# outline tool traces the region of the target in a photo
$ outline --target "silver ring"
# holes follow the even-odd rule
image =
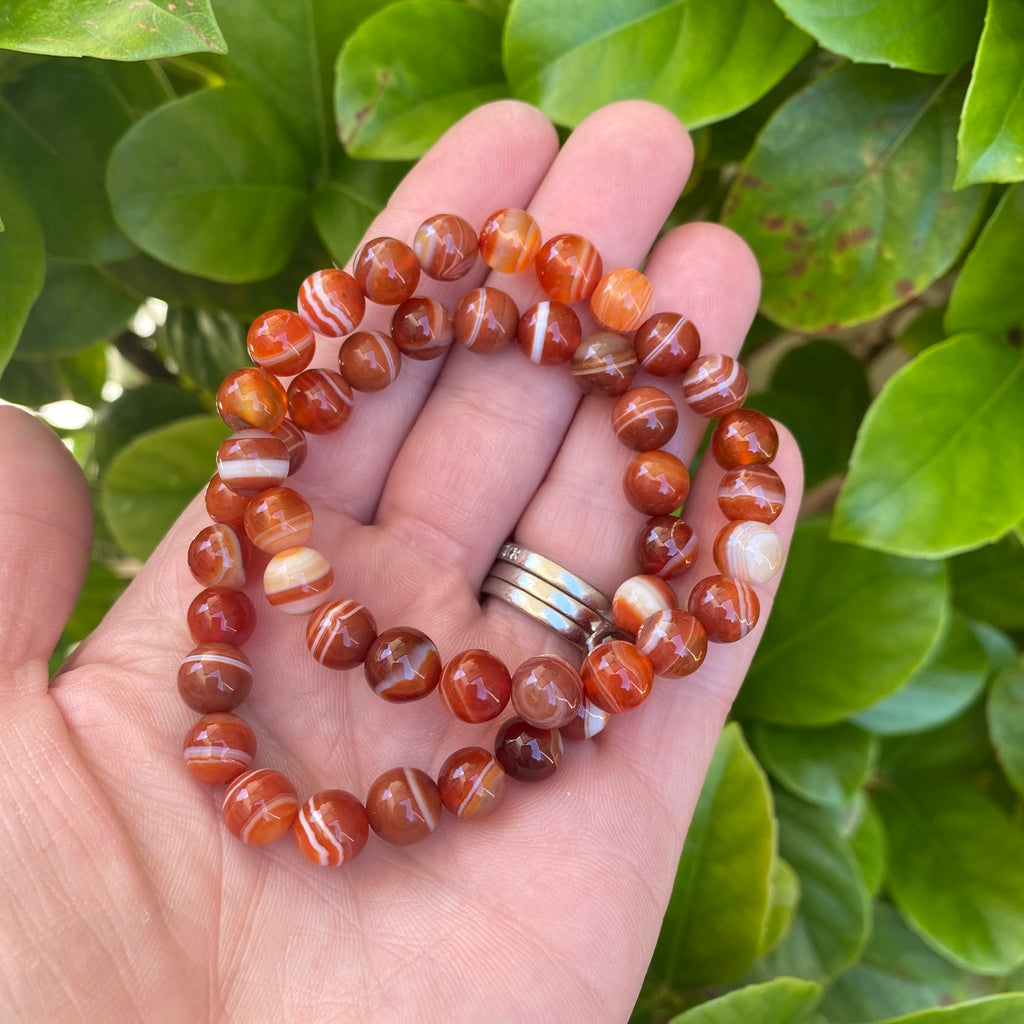
[[[585,630],[589,634],[608,625],[608,620],[602,615],[588,607],[569,594],[561,590],[539,577],[511,563],[503,562],[496,562],[490,571],[490,578],[497,578],[539,599]]]
[[[500,549],[497,558],[497,562],[505,562],[518,566],[575,599],[588,608],[607,618],[611,615],[611,601],[604,593],[563,567],[543,556],[524,548],[513,542],[507,542]]]
[[[586,647],[588,640],[588,633],[583,628],[543,601],[505,581],[493,576],[488,576],[481,587],[483,593],[498,597],[529,615],[547,626],[560,636],[581,647]]]

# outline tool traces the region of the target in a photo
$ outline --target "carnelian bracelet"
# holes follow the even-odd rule
[[[203,714],[184,739],[184,759],[190,774],[206,784],[228,784],[221,809],[228,829],[245,843],[264,846],[293,829],[301,852],[317,865],[343,865],[364,849],[371,828],[387,842],[408,846],[434,830],[445,807],[464,820],[488,816],[504,799],[507,777],[534,781],[551,775],[562,759],[562,740],[592,737],[613,715],[637,707],[651,692],[654,676],[683,678],[702,665],[708,641],[737,641],[756,624],[760,606],[752,584],[767,581],[781,566],[782,545],[771,526],[786,500],[782,482],[771,466],[779,441],[770,419],[743,406],[747,374],[728,355],[700,355],[699,331],[680,313],[649,314],[654,289],[642,273],[625,267],[605,273],[595,246],[576,234],[561,234],[543,243],[538,224],[525,210],[504,209],[489,217],[478,235],[461,216],[435,215],[419,226],[412,246],[393,238],[374,238],[357,251],[351,274],[333,267],[315,272],[302,283],[295,311],[273,310],[259,316],[248,331],[248,350],[256,365],[230,373],[217,392],[217,410],[234,433],[217,451],[217,470],[204,495],[212,521],[191,542],[187,563],[203,590],[188,607],[187,624],[196,645],[178,671],[178,689],[187,706]],[[349,420],[355,391],[378,391],[395,381],[403,360],[441,357],[455,339],[475,353],[497,352],[515,339],[535,364],[567,363],[582,392],[610,396],[612,430],[634,452],[622,481],[629,503],[648,516],[636,546],[641,571],[615,590],[608,629],[595,629],[580,671],[562,658],[544,655],[527,660],[513,673],[487,650],[464,650],[445,662],[428,636],[408,626],[379,630],[370,610],[353,599],[329,599],[336,578],[328,559],[307,544],[313,532],[313,509],[285,480],[303,464],[309,434],[328,434]],[[257,743],[253,731],[234,711],[249,693],[254,673],[241,648],[253,633],[255,609],[243,589],[255,549],[269,556],[262,581],[268,603],[282,611],[307,616],[306,639],[312,657],[329,669],[362,669],[376,694],[393,703],[421,699],[435,690],[450,713],[470,724],[493,721],[512,703],[516,715],[501,724],[492,750],[465,746],[446,759],[436,779],[412,766],[388,770],[371,785],[365,802],[339,788],[318,792],[301,805],[289,778],[272,768],[252,768]],[[718,574],[696,582],[683,611],[669,582],[691,568],[699,552],[691,527],[678,516],[691,484],[686,464],[664,449],[678,427],[678,406],[662,388],[631,385],[638,368],[660,378],[682,377],[681,395],[694,413],[717,420],[709,450],[725,471],[717,499],[727,521],[713,544]],[[434,298],[415,294],[422,273],[441,282],[460,279],[475,269],[478,253],[492,270],[514,274],[532,266],[547,297],[521,314],[511,296],[491,286],[472,288],[450,312]],[[567,596],[536,579],[520,548],[506,544],[488,582],[523,593]],[[396,307],[389,332],[358,330],[368,301]],[[311,367],[317,336],[340,341],[338,371]],[[573,303],[586,301],[601,329],[584,339]],[[587,630],[605,614],[603,603],[576,604]]]

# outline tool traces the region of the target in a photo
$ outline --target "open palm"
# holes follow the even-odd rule
[[[659,681],[645,707],[616,719],[592,742],[571,745],[556,776],[538,786],[516,784],[495,816],[466,824],[447,814],[435,834],[417,846],[397,849],[372,837],[363,856],[341,869],[318,869],[303,859],[290,838],[264,849],[243,847],[219,823],[220,793],[189,778],[180,757],[181,739],[196,716],[180,701],[173,679],[189,641],[184,612],[197,589],[184,560],[188,541],[207,521],[199,500],[186,511],[113,611],[48,688],[45,666],[83,578],[90,531],[88,493],[72,461],[43,426],[13,409],[0,409],[0,786],[0,1001],[6,1022],[412,1022],[617,1022],[627,1018],[654,944],[690,815],[721,725],[760,636],[773,587],[761,587],[762,623],[746,641],[713,648],[695,677]],[[511,665],[541,652],[573,654],[555,635],[499,600],[480,605],[478,588],[509,534],[609,591],[636,570],[632,543],[643,517],[626,504],[619,481],[628,456],[608,426],[608,398],[582,398],[564,368],[536,367],[514,349],[483,357],[458,348],[444,360],[405,363],[394,387],[359,397],[352,421],[334,435],[311,439],[309,460],[293,479],[317,515],[313,544],[333,561],[339,594],[367,604],[380,626],[411,625],[429,633],[444,656],[483,646]],[[478,110],[456,125],[411,172],[370,231],[408,239],[426,215],[452,211],[477,224],[501,206],[529,207],[546,235],[573,230],[593,240],[609,268],[643,262],[689,174],[692,147],[677,120],[656,106],[629,102],[605,108],[582,124],[559,154],[555,130],[532,108],[504,101]],[[353,673],[324,670],[305,651],[304,619],[275,613],[259,598],[257,633],[246,646],[257,680],[242,712],[259,736],[258,764],[284,770],[303,795],[332,786],[363,794],[378,773],[400,764],[436,771],[456,746],[489,743],[494,729],[457,724],[434,698],[404,706],[386,705]],[[646,266],[660,309],[685,311],[701,329],[704,351],[737,352],[758,303],[758,270],[742,241],[716,225],[694,223],[660,239]],[[713,571],[709,542],[723,522],[714,499],[720,470],[707,464],[696,477],[686,516],[704,542],[701,562],[680,588]],[[799,456],[785,432],[777,467],[791,497],[777,528],[788,541],[800,488]],[[691,459],[706,424],[684,410],[671,450]],[[541,295],[532,274],[503,282],[524,309]],[[330,366],[336,356],[321,339],[316,364]],[[453,303],[455,286],[430,285],[435,296]]]

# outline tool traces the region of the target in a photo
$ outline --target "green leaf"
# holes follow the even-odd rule
[[[49,358],[70,354],[92,346],[97,342],[109,339],[122,331],[141,303],[141,296],[128,291],[99,267],[50,261],[43,289],[26,322],[18,352],[18,358]]]
[[[926,349],[945,340],[950,334],[944,327],[945,308],[941,307],[933,307],[925,309],[905,326],[897,336],[896,343],[910,355],[915,356]]]
[[[1024,662],[1003,670],[996,675],[987,703],[987,717],[990,737],[998,759],[1007,777],[1018,793],[1024,794]]]
[[[822,1002],[822,1011],[832,1024],[853,1024],[860,1021],[875,1020],[963,999],[966,993],[965,974],[928,948],[904,923],[896,909],[886,903],[876,903],[874,910],[873,933],[860,961],[836,979],[829,987]]]
[[[876,735],[889,735],[927,730],[957,715],[974,701],[984,686],[989,669],[988,659],[984,649],[962,616],[953,615],[944,638],[935,648],[928,660],[903,687],[877,704],[855,716],[853,722]]]
[[[751,975],[756,978],[790,975],[816,981],[827,981],[855,961],[868,938],[870,927],[870,899],[862,874],[846,840],[840,835],[829,809],[810,805],[779,790],[776,795],[781,854],[794,868],[800,880],[801,899],[790,931],[777,947],[759,961]]]
[[[423,154],[452,123],[481,104],[508,95],[500,65],[500,23],[481,11],[450,0],[406,0],[385,7],[362,22],[345,43],[338,57],[335,82],[335,113],[340,140],[351,156],[390,159],[413,159]],[[444,53],[443,60],[424,60],[426,53]]]
[[[745,1024],[756,1020],[757,1024],[799,1024],[817,1005],[821,997],[821,986],[794,978],[780,977],[764,983],[746,986],[688,1010],[672,1019],[671,1024]]]
[[[244,85],[231,85],[199,91],[155,110],[132,127],[115,146],[110,161],[108,183],[115,217],[125,232],[142,249],[177,269],[222,281],[253,281],[269,276],[284,267],[304,222],[308,204],[305,164],[296,143],[263,98]]]
[[[996,768],[993,755],[989,747],[983,701],[978,701],[957,717],[925,732],[882,738],[877,775],[881,778],[894,777],[922,778],[931,781],[938,777],[964,779]]]
[[[855,816],[844,833],[849,840],[852,851],[861,869],[869,893],[874,897],[880,890],[885,879],[888,855],[888,846],[883,822],[874,805],[860,793],[854,800]]]
[[[960,782],[924,781],[879,793],[877,799],[890,841],[889,890],[910,926],[930,945],[954,963],[981,974],[1003,974],[1024,962],[1024,836],[995,805]]]
[[[538,106],[556,122],[573,126],[607,102],[640,96],[667,106],[691,129],[720,120],[749,106],[776,84],[800,59],[812,42],[766,0],[614,0],[596,5],[588,0],[565,0],[555,6],[543,0],[513,0],[505,26],[504,59],[509,81],[516,96]]]
[[[1024,1011],[1024,995],[1011,993],[961,1003],[957,1005],[919,1011],[908,1015],[877,1022],[875,1024],[1018,1024]]]
[[[46,265],[43,234],[33,209],[20,184],[0,160],[0,207],[4,220],[4,229],[0,234],[0,377],[16,346],[26,319],[43,286]]]
[[[1024,94],[1019,86],[1024,76],[1024,9],[1018,0],[988,0],[988,11],[962,116],[958,141],[957,187],[984,181],[1018,181],[1024,178]]]
[[[0,382],[0,399],[37,409],[46,404],[62,400],[72,400],[93,408],[101,402],[102,387],[107,378],[106,347],[103,342],[73,355],[57,359],[48,360],[14,358],[7,366]]]
[[[43,225],[48,251],[55,255],[92,263],[128,258],[135,250],[114,224],[105,187],[106,164],[113,145],[130,123],[129,115],[105,67],[92,62],[47,61],[28,70],[4,92],[10,106],[0,107],[0,147],[18,170]]]
[[[918,557],[936,557],[966,550],[1000,537],[1024,515],[1024,474],[1007,471],[1007,467],[1024,465],[1024,361],[1018,352],[987,336],[964,334],[929,349],[889,379],[865,418],[851,460],[850,471],[837,500],[832,537],[891,552]]]
[[[951,294],[945,320],[947,334],[971,329],[999,334],[1024,322],[1024,271],[1020,259],[1020,240],[1024,233],[1024,186],[1014,186],[1007,189],[964,262]]]
[[[181,376],[198,390],[212,406],[217,389],[227,375],[248,361],[245,333],[240,324],[226,313],[212,313],[188,309],[169,309],[162,339]]]
[[[950,561],[954,604],[966,615],[1004,629],[1018,629],[1024,627],[1024,547],[1014,534],[1010,534],[994,543],[959,556]]]
[[[758,257],[765,280],[761,311],[779,324],[807,332],[837,328],[873,319],[924,290],[953,264],[971,232],[986,195],[984,188],[952,192],[955,138],[961,91],[947,80],[867,66],[843,64],[789,100],[770,119],[731,188],[723,210],[724,222],[743,236]]]
[[[751,744],[759,760],[772,777],[793,793],[811,803],[840,806],[846,803],[863,784],[870,771],[875,751],[875,744],[870,734],[846,722],[822,728],[810,729],[756,724],[751,732]]]
[[[114,574],[106,564],[93,558],[90,562],[84,585],[64,632],[62,639],[63,643],[76,643],[86,638],[99,624],[106,613],[127,586],[127,581]]]
[[[211,475],[211,454],[230,432],[217,416],[198,416],[179,420],[141,435],[121,450],[112,461],[101,483],[100,507],[113,536],[129,555],[141,560],[148,557],[186,505],[208,481]]]
[[[701,793],[686,840],[673,891],[645,984],[683,992],[697,985],[731,981],[749,968],[756,955],[768,905],[770,875],[775,848],[775,832],[770,791],[765,777],[734,722],[723,732]]]
[[[114,60],[136,61],[206,50],[223,53],[225,46],[208,0],[186,0],[182,3],[159,3],[154,0],[134,0],[130,3],[113,3],[108,0],[10,0],[4,7],[4,15],[0,27],[0,47],[17,50],[71,57],[91,56]]]
[[[342,266],[348,261],[373,219],[383,209],[394,189],[411,167],[407,162],[363,161],[344,159],[336,166],[326,187],[314,197],[313,220],[319,235],[337,263]]]
[[[789,931],[799,903],[800,895],[800,884],[799,879],[791,865],[777,855],[773,861],[769,889],[769,904],[762,930],[757,952],[759,957],[776,946]]]
[[[972,57],[982,26],[985,0],[888,0],[866,4],[857,0],[775,0],[792,21],[815,37],[823,47],[859,62],[882,63],[923,72],[938,73],[956,70]]]
[[[764,637],[736,702],[736,712],[741,716],[787,725],[824,725],[834,723],[896,691],[922,663],[944,627],[949,590],[943,563],[904,559],[830,541],[826,521],[812,521],[799,524],[787,562],[787,566]]]

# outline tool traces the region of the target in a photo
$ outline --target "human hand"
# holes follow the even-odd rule
[[[111,613],[47,688],[46,664],[84,576],[89,544],[89,499],[77,467],[45,427],[12,409],[0,409],[0,524],[6,547],[0,573],[0,769],[5,813],[0,831],[0,1002],[12,1022],[383,1022],[622,1023],[629,1013],[658,934],[687,825],[721,726],[761,635],[777,580],[760,587],[762,621],[743,642],[713,646],[697,675],[658,682],[645,707],[614,719],[599,738],[570,746],[555,777],[537,786],[516,785],[496,816],[467,824],[448,814],[428,841],[404,849],[376,841],[342,870],[316,868],[301,857],[290,838],[262,850],[243,846],[219,822],[220,792],[191,780],[181,763],[181,740],[195,717],[175,692],[176,667],[190,646],[184,611],[197,590],[184,559],[189,541],[207,521],[200,498],[185,512]],[[563,640],[499,600],[479,604],[479,587],[507,536],[569,567],[608,593],[636,570],[632,546],[643,517],[626,503],[619,481],[629,455],[608,428],[608,398],[582,397],[564,368],[535,367],[514,348],[484,357],[456,347],[444,361],[405,361],[397,383],[381,395],[359,395],[353,419],[334,435],[310,439],[310,457],[293,479],[317,516],[313,544],[332,560],[342,593],[368,605],[380,626],[411,625],[428,632],[444,655],[483,646],[511,666],[542,652],[574,656]],[[642,262],[687,178],[693,153],[676,118],[651,104],[628,102],[601,109],[580,126],[559,154],[552,125],[530,107],[505,101],[478,109],[454,127],[412,171],[368,233],[408,239],[426,215],[453,210],[476,225],[501,206],[529,207],[547,235],[574,230],[596,243],[608,269]],[[308,657],[301,618],[280,615],[259,599],[256,635],[246,646],[257,680],[241,712],[259,736],[258,764],[281,769],[306,794],[331,786],[362,794],[381,771],[401,764],[433,773],[459,745],[488,743],[481,730],[454,721],[435,699],[397,707],[376,699],[357,672],[332,673]],[[659,240],[646,267],[660,309],[684,311],[701,329],[703,352],[737,353],[758,304],[759,276],[747,246],[720,226],[693,223]],[[694,581],[714,571],[709,545],[723,521],[715,500],[720,470],[708,460],[696,476],[685,514],[703,544],[701,560],[677,588],[683,603]],[[788,544],[802,488],[799,457],[791,437],[782,430],[778,470],[789,498],[776,529]],[[707,423],[683,408],[671,450],[689,462]],[[541,294],[531,274],[503,283],[524,309]],[[485,275],[476,276],[426,289],[448,304]],[[316,365],[332,366],[336,354],[321,340]]]

